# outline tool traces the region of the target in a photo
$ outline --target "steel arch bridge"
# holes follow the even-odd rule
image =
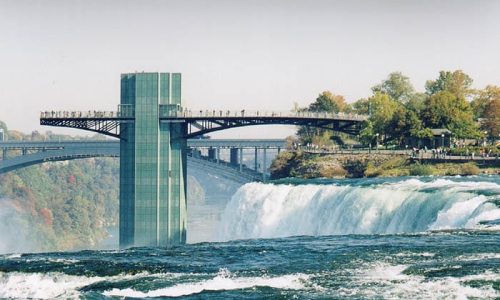
[[[183,138],[191,138],[213,132],[238,127],[261,125],[289,125],[315,127],[355,135],[359,134],[363,120],[367,120],[367,116],[340,113],[306,112],[261,112],[257,111],[251,112],[235,112],[218,110],[208,111],[201,111],[194,113],[190,110],[179,108],[173,112],[167,110],[165,106],[160,105],[160,123],[179,123],[186,124],[187,131],[183,134]],[[134,111],[125,111],[119,110],[118,112],[98,111],[83,112],[79,111],[68,112],[62,111],[47,111],[41,113],[40,121],[41,125],[81,129],[123,139],[124,124],[135,122]]]
[[[82,140],[80,141],[44,142],[16,141],[0,142],[0,149],[4,151],[19,151],[20,155],[9,157],[6,154],[0,161],[0,174],[26,167],[47,162],[64,161],[78,159],[100,157],[120,157],[120,141],[102,141]],[[262,173],[256,170],[251,169],[243,165],[233,165],[222,160],[216,162],[206,157],[189,155],[187,160],[188,168],[211,171],[218,176],[242,184],[254,181],[261,181],[263,177]],[[194,148],[235,148],[239,149],[246,148],[270,148],[278,149],[285,146],[284,140],[198,140],[188,140],[188,146]]]

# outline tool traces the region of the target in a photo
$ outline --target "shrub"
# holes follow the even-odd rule
[[[433,175],[434,173],[434,169],[432,166],[428,165],[424,165],[417,163],[411,166],[410,167],[410,175],[415,176],[422,176]]]
[[[283,151],[274,159],[269,169],[271,174],[271,179],[285,178],[291,176],[292,169],[296,166],[296,162],[300,160],[301,155],[294,152]]]
[[[338,165],[339,166],[330,166],[322,168],[321,169],[319,172],[320,172],[320,177],[330,178],[337,177],[345,177],[348,173],[345,169]]]
[[[369,162],[367,165],[366,169],[364,173],[365,176],[368,177],[374,177],[379,176],[381,172],[380,171],[377,167],[376,168],[372,162]]]
[[[471,162],[472,163],[467,163],[462,165],[461,168],[461,174],[464,175],[476,175],[480,173],[480,170],[475,163]]]

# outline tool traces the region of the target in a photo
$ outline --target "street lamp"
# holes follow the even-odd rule
[[[376,133],[375,137],[376,135],[376,148],[378,151],[379,147],[379,143],[378,136],[379,138],[379,133]]]
[[[442,142],[442,148],[444,148],[444,135],[445,137],[444,133],[441,134]]]
[[[486,146],[487,144],[487,133],[489,132],[485,131],[484,132],[484,139],[483,146]]]

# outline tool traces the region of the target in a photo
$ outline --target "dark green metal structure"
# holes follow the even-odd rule
[[[121,140],[120,153],[120,247],[137,246],[164,246],[175,244],[185,243],[186,237],[186,161],[187,149],[185,136],[186,132],[186,124],[181,122],[159,122],[160,106],[162,111],[177,111],[181,104],[181,73],[135,73],[133,74],[123,74],[121,78],[121,98],[120,111],[132,111],[136,121],[122,124],[120,136]]]

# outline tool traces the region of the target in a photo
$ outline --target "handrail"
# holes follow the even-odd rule
[[[290,112],[262,111],[249,111],[243,110],[239,111],[223,110],[205,110],[193,111],[186,108],[173,111],[160,107],[160,118],[233,118],[274,118],[278,119],[281,118],[285,119],[292,118],[317,119],[337,119],[362,121],[366,120],[368,116],[349,113],[341,113],[314,112],[306,111]],[[44,119],[73,118],[90,118],[94,119],[125,118],[134,118],[134,110],[128,110],[126,111],[45,111],[41,112],[40,117]]]
[[[134,113],[130,111],[125,112],[117,111],[119,112],[109,111],[42,111],[40,114],[40,118],[45,119],[73,118],[89,118],[93,119],[100,118],[106,119],[113,118],[134,118]]]

